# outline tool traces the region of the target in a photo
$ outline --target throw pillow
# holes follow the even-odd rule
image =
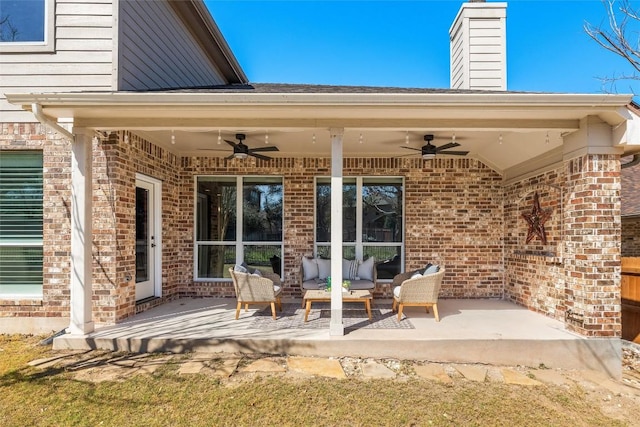
[[[256,269],[253,273],[253,275],[261,277],[263,276],[261,271],[258,269]]]
[[[302,259],[303,275],[303,281],[311,280],[317,278],[319,273],[318,269],[318,265],[315,258],[309,258],[303,255]]]
[[[350,260],[342,259],[342,268],[343,280],[354,280],[357,274],[358,268],[358,264],[357,260]]]
[[[367,259],[360,264],[357,270],[357,276],[362,280],[366,280],[373,281],[374,257],[372,256]]]
[[[330,276],[331,274],[331,260],[329,259],[317,258],[319,259],[316,259],[318,267],[318,275],[319,279],[323,280]]]
[[[244,273],[248,273],[248,270],[244,266],[235,264],[237,265],[234,266],[234,272]]]
[[[440,268],[439,267],[438,265],[429,265],[425,270],[423,274],[425,275],[430,274],[432,274],[438,272]]]
[[[419,272],[416,272],[410,277],[411,279],[420,278],[424,276]]]

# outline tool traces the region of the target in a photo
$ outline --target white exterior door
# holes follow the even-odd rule
[[[136,301],[161,296],[161,217],[160,213],[161,189],[161,183],[154,179],[137,174],[136,183],[136,272],[135,276],[136,286]]]

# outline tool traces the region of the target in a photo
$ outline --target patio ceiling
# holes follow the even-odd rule
[[[596,116],[615,129],[632,117],[627,107],[632,97],[628,95],[605,95],[463,92],[385,92],[381,93],[325,92],[316,93],[229,91],[204,90],[200,91],[32,94],[8,95],[9,101],[30,110],[34,103],[40,105],[45,115],[57,120],[73,119],[74,126],[91,128],[100,131],[128,130],[180,156],[205,156],[226,157],[232,153],[231,147],[217,138],[235,140],[235,133],[246,133],[246,144],[252,148],[266,145],[266,134],[270,145],[276,145],[281,151],[268,153],[273,157],[329,157],[331,150],[329,128],[344,128],[343,157],[400,157],[413,153],[402,146],[419,148],[424,145],[423,134],[435,134],[434,145],[439,146],[455,139],[461,146],[455,149],[469,151],[468,157],[478,159],[502,174],[533,159],[562,157],[563,137],[579,129],[581,118]],[[613,143],[632,151],[631,131],[617,132]]]

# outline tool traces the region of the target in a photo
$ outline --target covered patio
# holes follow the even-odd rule
[[[437,322],[421,308],[408,308],[402,322],[410,322],[413,328],[391,329],[365,329],[366,321],[350,330],[343,336],[331,336],[329,329],[301,328],[255,328],[255,319],[262,309],[258,307],[242,313],[239,320],[234,320],[235,300],[228,298],[181,298],[136,315],[116,325],[100,327],[86,336],[62,335],[53,340],[55,349],[103,349],[115,351],[148,352],[224,352],[277,354],[331,357],[346,356],[467,363],[479,363],[574,369],[590,369],[606,373],[615,379],[621,376],[620,342],[585,338],[566,330],[563,323],[503,300],[444,299],[439,302],[441,321]],[[374,301],[374,308],[390,308],[391,302],[387,300]],[[280,314],[275,324],[283,325],[286,321]],[[284,301],[299,307],[300,301]]]
[[[72,141],[70,332],[57,338],[58,345],[147,350],[174,349],[214,345],[234,351],[243,348],[272,352],[380,354],[394,350],[395,356],[450,360],[462,358],[490,363],[585,364],[617,376],[620,366],[620,156],[631,151],[638,140],[637,118],[626,95],[535,94],[413,90],[259,85],[190,91],[16,95],[8,99],[37,113],[39,118]],[[398,272],[415,270],[432,261],[447,268],[441,290],[443,322],[409,330],[368,330],[345,332],[340,289],[334,286],[330,324],[325,330],[251,330],[232,320],[233,286],[223,275],[200,276],[198,249],[216,238],[199,238],[200,198],[206,198],[207,187],[198,187],[200,177],[223,177],[242,190],[245,177],[277,177],[282,190],[281,275],[284,298],[301,298],[300,267],[302,256],[317,256],[323,244],[332,260],[342,260],[345,246],[355,247],[355,258],[364,261],[368,244],[394,245],[399,248]],[[399,241],[369,243],[359,226],[350,225],[354,242],[343,242],[343,185],[348,179],[362,187],[363,177],[398,180],[402,193]],[[158,220],[148,244],[155,255],[155,283],[150,288],[152,304],[138,296],[135,222],[137,189],[143,179],[160,188],[154,203]],[[465,155],[403,156],[423,144],[421,136],[429,133],[459,145]],[[267,159],[237,157],[223,141],[240,131],[248,135],[250,147],[279,146]],[[330,237],[319,241],[316,216],[319,179],[330,188]],[[523,216],[537,206],[550,214],[544,239],[532,238]],[[184,311],[184,297],[227,297],[219,303]],[[373,293],[375,301],[391,297],[391,279],[378,280]],[[233,242],[236,264],[243,261],[243,251],[254,242],[237,237]],[[331,262],[332,277],[344,277],[342,262]],[[73,133],[55,123],[73,116]],[[117,324],[96,332],[94,324]],[[215,218],[215,209],[208,210],[207,225]],[[134,317],[143,308],[166,304]],[[463,306],[480,307],[454,315]],[[231,208],[242,209],[241,197]]]

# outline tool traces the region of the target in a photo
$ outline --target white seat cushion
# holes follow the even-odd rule
[[[399,298],[400,296],[400,290],[401,286],[395,286],[393,290],[393,294],[395,298]]]

